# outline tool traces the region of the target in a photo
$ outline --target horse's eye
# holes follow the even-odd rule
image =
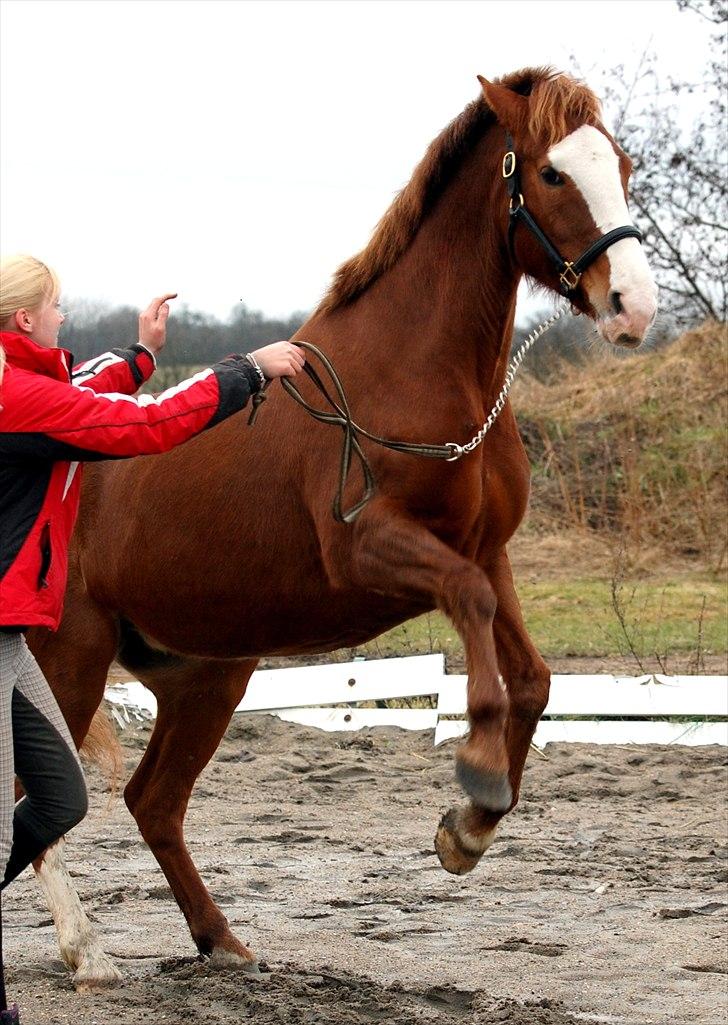
[[[547,185],[552,186],[559,186],[564,184],[564,180],[552,166],[546,166],[540,170],[540,176]]]

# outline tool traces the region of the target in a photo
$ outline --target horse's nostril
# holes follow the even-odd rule
[[[623,312],[623,307],[621,299],[621,294],[617,292],[611,292],[610,295],[610,300],[612,307],[616,314],[619,314]]]

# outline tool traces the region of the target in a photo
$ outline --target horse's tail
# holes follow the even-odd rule
[[[124,761],[123,752],[114,726],[110,718],[101,705],[95,713],[87,734],[80,749],[80,753],[84,760],[98,766],[108,781],[111,799],[116,795],[124,767]]]

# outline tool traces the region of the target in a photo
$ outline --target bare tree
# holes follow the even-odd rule
[[[726,56],[726,26],[728,22],[727,0],[677,0],[680,10],[702,18],[710,24],[710,52],[702,82],[692,83],[662,77],[656,53],[646,51],[633,78],[626,79],[623,65],[609,72],[605,90],[605,107],[612,118],[618,136],[635,163],[630,199],[641,227],[645,230],[645,247],[661,289],[661,306],[680,328],[707,319],[726,320],[728,213],[728,140],[726,118],[728,83]],[[688,125],[686,112],[695,110]]]

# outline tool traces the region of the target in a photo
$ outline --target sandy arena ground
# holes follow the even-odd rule
[[[608,1025],[723,1025],[728,1019],[728,863],[726,750],[717,748],[552,746],[529,758],[521,806],[503,822],[499,839],[472,875],[454,879],[440,869],[432,844],[437,819],[460,797],[453,776],[453,744],[432,748],[433,735],[388,729],[332,735],[265,717],[236,717],[193,794],[187,820],[188,845],[204,879],[241,938],[256,950],[266,971],[254,979],[197,960],[184,920],[119,796],[109,809],[104,780],[91,768],[92,812],[69,842],[68,859],[84,902],[126,978],[116,990],[76,995],[58,955],[54,929],[30,872],[3,896],[8,989],[21,1005],[23,1025],[114,1025],[206,1023],[345,1025],[432,1023],[472,1025],[565,1025],[587,1022]],[[141,723],[122,737],[129,772],[139,759],[151,727]]]

